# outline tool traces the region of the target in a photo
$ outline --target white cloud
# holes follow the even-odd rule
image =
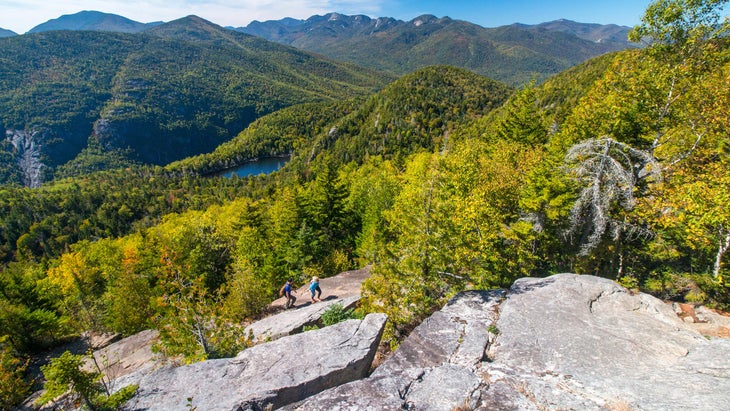
[[[304,18],[333,11],[349,14],[363,14],[378,16],[386,0],[317,0],[313,1],[301,0],[185,0],[181,1],[165,0],[73,0],[56,1],[39,0],[0,0],[0,28],[10,29],[18,33],[24,33],[39,24],[66,14],[72,14],[84,10],[92,10],[116,14],[141,22],[169,21],[189,15],[196,15],[223,26],[244,26],[253,20],[269,20],[287,17]]]

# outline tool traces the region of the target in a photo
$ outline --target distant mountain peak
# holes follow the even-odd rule
[[[189,15],[188,15],[175,20],[178,21],[182,21],[187,20],[200,22],[204,22],[212,24],[215,24],[211,22],[198,16],[193,14]]]
[[[159,23],[151,23],[147,24],[134,21],[118,15],[89,10],[85,10],[74,14],[63,15],[58,18],[49,20],[29,30],[28,33],[33,33],[57,30],[82,30],[99,31],[122,32],[134,33],[142,31],[151,26]]]
[[[175,25],[192,24],[198,26],[221,27],[221,26],[200,17],[196,15],[189,15],[169,22],[168,25]]]
[[[1,28],[0,29],[0,38],[16,36],[18,34],[13,31]]]
[[[410,21],[412,22],[411,23],[417,27],[421,26],[421,25],[430,23],[439,20],[436,16],[428,14],[424,14],[424,15],[419,16]]]
[[[147,33],[164,37],[172,37],[181,39],[198,41],[199,40],[206,40],[221,39],[225,37],[224,33],[228,30],[223,27],[195,15],[189,15],[154,27],[144,31]]]
[[[599,43],[613,42],[616,43],[627,43],[628,33],[631,28],[626,26],[621,26],[614,24],[581,23],[566,19],[561,19],[553,21],[547,22],[532,26],[524,26],[571,34],[583,39]]]

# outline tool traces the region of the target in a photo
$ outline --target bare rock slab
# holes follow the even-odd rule
[[[88,360],[85,368],[90,371],[96,371],[95,364],[101,366],[101,371],[108,379],[112,380],[146,369],[152,369],[161,363],[160,355],[153,352],[152,345],[158,341],[159,333],[155,330],[146,330],[110,344],[103,348],[93,352],[94,361]]]
[[[200,410],[256,410],[281,407],[308,397],[321,391],[365,377],[372,363],[386,320],[385,314],[370,314],[362,320],[350,320],[325,328],[285,337],[244,350],[236,358],[206,361],[182,367],[162,369],[140,380],[138,394],[124,406],[124,410],[177,410],[193,408]]]
[[[490,339],[489,327],[497,318],[497,307],[504,295],[504,290],[488,291],[471,291],[458,294],[441,310],[435,313],[414,329],[393,355],[377,368],[369,378],[351,383],[325,391],[306,400],[284,408],[290,410],[451,410],[457,406],[478,404],[478,396],[485,383],[476,368],[486,357],[486,352]]]
[[[515,282],[500,307],[499,336],[489,350],[491,362],[484,364],[483,370],[489,377],[490,387],[482,392],[483,410],[501,402],[521,405],[520,409],[556,410],[561,409],[709,410],[726,409],[730,403],[730,339],[708,339],[678,317],[670,305],[646,294],[630,292],[609,279],[571,274],[559,274],[543,279],[525,278]]]
[[[272,316],[264,318],[249,325],[244,331],[245,335],[249,335],[253,336],[253,342],[257,343],[274,340],[287,335],[295,334],[301,332],[304,327],[317,323],[323,313],[333,305],[338,304],[342,305],[344,309],[354,308],[360,300],[360,296],[356,295],[343,298],[336,298],[327,300],[314,304],[308,304],[284,311]]]

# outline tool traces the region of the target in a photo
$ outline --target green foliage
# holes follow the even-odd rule
[[[714,205],[724,197],[724,160],[726,156],[718,132],[727,134],[727,98],[714,90],[725,86],[728,60],[726,32],[727,26],[718,22],[719,7],[726,2],[662,1],[651,4],[642,24],[635,32],[653,37],[654,43],[646,51],[627,53],[613,63],[614,67],[599,80],[575,109],[558,136],[554,149],[574,144],[574,150],[598,135],[605,134],[639,153],[639,158],[627,152],[621,155],[627,163],[623,168],[636,175],[614,193],[631,188],[623,198],[636,200],[636,209],[616,213],[616,208],[603,214],[617,216],[618,228],[638,223],[640,231],[613,230],[614,238],[584,258],[579,258],[576,265],[583,271],[609,276],[620,275],[627,272],[638,279],[639,285],[681,298],[691,294],[677,291],[685,286],[672,286],[672,282],[682,283],[686,272],[709,272],[717,276],[721,271],[728,237],[724,216]],[[593,171],[594,188],[611,180],[610,173],[599,172]],[[673,275],[658,275],[663,281],[656,281],[656,271],[669,270]],[[584,212],[587,218],[601,217],[600,211]],[[652,175],[663,175],[664,179],[647,179]],[[704,246],[704,250],[698,253],[691,251]],[[710,222],[711,229],[699,221]],[[587,197],[579,196],[576,204]]]
[[[540,145],[545,143],[548,138],[548,126],[542,112],[537,106],[537,98],[534,89],[531,85],[525,87],[513,95],[503,107],[500,111],[502,116],[495,126],[495,137],[504,140],[511,140],[525,144],[532,145]]]
[[[345,310],[342,304],[336,303],[327,308],[321,315],[321,319],[323,326],[330,326],[349,319],[362,319],[363,317],[357,314],[353,309],[349,309]]]
[[[730,310],[730,284],[724,277],[716,278],[711,278],[707,276],[693,276],[696,281],[699,289],[688,293],[688,301],[695,302],[700,302],[711,306],[720,310],[726,311]]]
[[[171,218],[164,224],[156,228],[153,233],[160,245],[158,251],[161,265],[157,280],[161,294],[157,297],[157,308],[156,325],[160,331],[162,345],[167,355],[183,355],[188,362],[233,355],[244,347],[245,341],[227,331],[242,332],[236,328],[224,327],[226,320],[219,312],[219,299],[231,265],[230,252],[232,245],[225,233],[227,227],[207,221],[207,216],[200,213],[192,213],[184,218]]]
[[[34,260],[44,257],[56,257],[72,244],[85,239],[90,239],[121,236],[143,227],[154,225],[165,214],[192,209],[201,209],[233,199],[249,187],[254,188],[251,182],[238,179],[212,178],[168,173],[158,168],[131,168],[97,173],[86,177],[64,180],[35,189],[6,186],[0,187],[0,222],[5,228],[0,234],[0,258],[5,262],[21,259]]]
[[[65,332],[64,320],[56,308],[55,301],[59,296],[55,291],[44,286],[42,279],[45,274],[42,266],[34,264],[11,263],[0,272],[0,329],[2,333],[1,338],[6,339],[15,350],[24,353],[38,351],[53,344]]]
[[[637,290],[638,288],[638,280],[636,277],[630,276],[624,276],[619,278],[618,277],[617,281],[620,285],[628,289],[633,290]]]
[[[330,124],[352,111],[355,106],[355,99],[335,102],[301,104],[279,110],[258,119],[232,139],[218,146],[213,152],[187,158],[167,165],[166,170],[177,172],[192,172],[204,175],[214,173],[237,166],[251,159],[279,156],[295,152],[308,155],[307,151],[316,136],[327,131]]]
[[[85,406],[91,409],[96,409],[93,401],[96,396],[100,395],[103,390],[99,381],[101,375],[97,372],[84,371],[81,369],[84,363],[84,356],[71,354],[68,350],[60,356],[51,360],[49,364],[42,367],[43,374],[46,380],[44,387],[45,393],[37,400],[40,405],[48,403],[68,391],[71,391],[71,395],[83,401]]]
[[[319,150],[327,150],[327,156],[342,164],[352,161],[360,163],[368,156],[382,156],[386,159],[402,159],[415,152],[441,150],[448,146],[450,131],[464,121],[482,116],[502,104],[506,99],[511,90],[505,85],[464,70],[446,66],[436,66],[419,70],[401,78],[364,102],[358,110],[336,122],[326,135],[313,148]]]
[[[634,28],[629,34],[630,39],[637,41],[648,39],[654,45],[677,47],[685,50],[689,47],[693,48],[703,41],[721,37],[728,28],[729,22],[727,16],[723,17],[723,7],[729,2],[725,0],[659,0],[653,2],[648,6],[642,19],[642,23]]]
[[[361,224],[361,228],[355,241],[356,245],[356,254],[359,258],[360,266],[379,262],[385,257],[384,246],[386,242],[392,235],[389,231],[389,225],[384,216],[385,212],[392,207],[396,195],[400,189],[399,171],[392,161],[383,160],[381,156],[367,157],[362,166],[346,173],[347,184],[350,192],[348,208],[354,212]]]
[[[241,325],[230,322],[225,315],[219,314],[221,305],[217,298],[211,298],[200,281],[187,281],[175,273],[175,278],[161,284],[165,291],[158,299],[156,326],[160,331],[160,343],[157,348],[169,356],[182,356],[187,364],[213,358],[233,357],[250,344]]]
[[[100,241],[96,243],[93,252],[102,256],[115,257],[108,260],[106,290],[102,298],[104,309],[103,317],[104,328],[126,335],[130,335],[148,328],[152,325],[151,320],[154,314],[154,308],[151,303],[154,293],[153,287],[157,280],[153,275],[158,269],[156,262],[152,258],[151,251],[140,236],[130,236],[124,241]]]
[[[158,300],[158,308],[159,315],[156,326],[160,331],[161,348],[166,355],[173,356],[182,355],[187,362],[201,361],[210,358],[215,350],[210,341],[210,337],[214,330],[215,322],[211,321],[214,309],[213,301],[209,300],[204,286],[201,281],[184,279],[175,267],[170,266],[168,269],[172,271],[167,273],[169,279],[162,284],[166,291]]]
[[[529,224],[519,219],[518,200],[521,188],[520,180],[509,177],[532,167],[536,158],[532,150],[518,143],[505,141],[489,144],[474,139],[457,144],[448,154],[421,154],[413,156],[407,163],[408,167],[401,178],[401,189],[395,197],[393,206],[383,213],[390,233],[385,249],[385,258],[373,268],[373,275],[364,283],[363,296],[365,311],[386,311],[393,328],[385,338],[400,338],[411,326],[456,292],[470,287],[485,288],[508,285],[517,277],[531,274],[534,263],[531,253],[533,237]]]
[[[98,138],[91,136],[87,142],[87,146],[73,159],[58,167],[54,173],[56,179],[63,179],[73,177],[81,177],[101,171],[106,170],[122,169],[140,164],[131,160],[133,157],[131,149],[117,149],[105,150],[100,144]]]
[[[138,388],[139,387],[133,384],[121,388],[108,396],[102,396],[96,400],[99,402],[99,410],[110,410],[112,411],[121,409],[121,407],[135,395]]]

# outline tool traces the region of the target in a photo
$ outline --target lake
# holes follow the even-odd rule
[[[271,173],[280,169],[289,161],[290,157],[269,157],[248,162],[238,167],[226,170],[219,175],[225,177],[231,177],[235,174],[239,177],[244,177]]]

